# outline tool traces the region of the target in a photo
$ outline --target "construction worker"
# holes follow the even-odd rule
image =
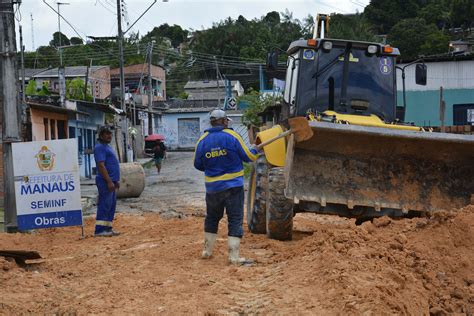
[[[250,162],[257,159],[257,151],[246,146],[239,134],[229,127],[229,119],[224,110],[213,110],[210,114],[211,128],[206,130],[197,142],[194,161],[195,168],[205,173],[206,198],[207,211],[204,226],[205,235],[204,248],[201,258],[210,258],[216,241],[219,222],[223,216],[224,209],[226,210],[228,221],[228,234],[229,262],[233,264],[241,264],[247,261],[239,256],[240,242],[243,235],[243,207],[244,203],[243,162]]]
[[[96,183],[98,190],[97,215],[96,217],[95,236],[98,237],[109,237],[119,235],[119,233],[112,230],[112,224],[116,208],[116,190],[118,190],[120,186],[120,168],[118,159],[110,144],[112,140],[112,132],[109,126],[103,126],[99,128],[98,135],[98,140],[94,150],[94,156],[97,168]]]

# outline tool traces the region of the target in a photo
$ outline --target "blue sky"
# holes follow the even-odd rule
[[[213,22],[217,22],[230,16],[234,19],[241,15],[248,19],[258,18],[271,11],[283,12],[287,9],[292,12],[295,18],[302,19],[309,14],[338,12],[339,13],[350,13],[358,11],[363,11],[363,7],[369,0],[316,1],[312,0],[192,0],[170,0],[166,2],[159,0],[154,6],[136,25],[133,29],[143,35],[154,27],[164,23],[177,24],[187,29],[197,30],[211,27]],[[116,0],[59,0],[70,4],[61,6],[61,13],[74,27],[84,39],[86,35],[99,36],[113,36],[117,33],[116,15]],[[51,39],[52,35],[58,28],[57,15],[41,0],[24,0],[20,8],[21,18],[20,22],[23,26],[24,42],[27,51],[32,50],[31,13],[33,18],[35,48],[42,45],[46,45]],[[127,11],[127,20],[131,23],[154,1],[132,0],[125,0]],[[78,35],[65,22],[61,21],[61,31],[69,37]],[[56,1],[46,0],[51,5],[57,9]]]

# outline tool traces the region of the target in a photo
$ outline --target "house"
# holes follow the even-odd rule
[[[165,136],[165,142],[170,150],[194,150],[197,141],[206,129],[210,128],[209,115],[210,111],[217,109],[215,100],[204,101],[200,100],[176,100],[174,101],[164,101],[155,105],[164,109],[161,118],[161,123],[157,129],[157,133]],[[228,116],[232,119],[232,126],[242,137],[248,146],[249,144],[247,129],[242,123],[242,111],[237,110],[227,111]]]
[[[42,68],[34,69],[30,68],[26,68],[24,69],[25,77],[25,84],[28,84],[29,80],[37,74],[38,74],[47,70],[49,69],[47,68]],[[22,72],[20,69],[19,74],[19,80],[21,83],[22,79]]]
[[[148,64],[144,63],[145,64],[135,64],[124,67],[125,87],[125,92],[130,93],[133,100],[138,106],[148,106],[148,85],[149,81],[148,76]],[[166,100],[166,74],[165,69],[160,66],[155,65],[151,65],[151,73],[153,96],[153,101]],[[113,68],[111,71],[111,89],[120,88],[120,68]]]
[[[29,140],[36,141],[76,138],[78,145],[78,157],[81,177],[92,178],[92,170],[96,167],[93,154],[93,149],[96,142],[98,126],[104,125],[106,112],[111,115],[121,114],[121,111],[116,109],[111,105],[77,100],[66,100],[64,106],[60,105],[59,96],[28,96],[27,103],[27,110],[29,126],[28,130]]]
[[[60,106],[59,97],[51,97],[29,96],[27,100],[28,132],[27,131],[28,137],[31,141],[41,141],[48,140],[65,139],[69,138],[68,120],[74,117],[77,112],[73,109],[64,108]]]
[[[106,114],[113,115],[120,114],[121,110],[115,109],[113,106],[106,104],[75,100],[66,100],[65,107],[76,111],[74,115],[68,119],[68,132],[69,138],[76,138],[78,143],[78,153],[80,176],[86,178],[92,179],[93,171],[96,167],[93,151],[97,140],[97,131],[99,127],[105,124],[105,118]]]
[[[131,114],[131,125],[142,131],[142,135],[148,135],[148,121],[151,115],[152,123],[152,128],[154,133],[159,123],[161,112],[155,109],[149,113],[148,106],[149,89],[148,64],[137,64],[124,67],[125,89],[125,103]],[[166,99],[166,70],[160,66],[155,65],[151,65],[150,68],[152,92],[152,102],[162,101]],[[120,68],[115,68],[111,70],[111,87],[113,92],[112,99],[120,97]]]
[[[222,103],[226,96],[226,85],[224,80],[214,80],[212,81],[188,81],[184,87],[185,92],[188,94],[188,100],[222,100]],[[230,88],[232,97],[236,98],[244,94],[244,89],[239,80],[230,81]]]
[[[450,41],[449,44],[449,50],[450,54],[454,55],[458,55],[462,54],[467,55],[473,53],[472,49],[473,43],[465,41],[458,40],[456,41]]]
[[[111,93],[110,82],[110,70],[109,66],[73,66],[71,67],[65,67],[65,78],[68,80],[79,78],[84,81],[87,80],[92,96],[96,100],[104,100],[109,97]],[[59,68],[52,68],[33,74],[28,80],[34,79],[38,89],[45,85],[48,87],[49,91],[55,93],[59,93]],[[25,74],[25,80],[27,77]]]
[[[474,54],[463,56],[441,56],[424,59],[424,62],[427,67],[427,85],[417,85],[415,82],[415,65],[410,66],[405,69],[406,100],[405,121],[413,122],[419,126],[441,126],[440,113],[440,87],[443,87],[443,97],[445,101],[445,118],[444,125],[449,126],[457,124],[466,125],[468,124],[467,120],[468,112],[474,110]],[[403,105],[403,96],[401,72],[397,70],[397,102],[399,106]],[[411,61],[397,65],[403,67]],[[463,117],[465,119],[460,121],[459,117]]]

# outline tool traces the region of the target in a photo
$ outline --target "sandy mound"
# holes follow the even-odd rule
[[[203,260],[199,258],[202,245],[202,218],[193,217],[165,220],[157,214],[119,215],[116,224],[116,228],[124,233],[119,237],[98,239],[90,237],[93,227],[93,220],[87,221],[88,238],[80,240],[80,228],[53,229],[40,231],[35,234],[0,234],[0,243],[4,249],[38,250],[45,259],[40,263],[21,268],[11,261],[0,258],[0,314],[39,313],[74,313],[197,314],[376,314],[425,314],[442,315],[453,313],[472,315],[474,307],[474,205],[453,213],[440,213],[428,218],[396,220],[381,218],[356,227],[353,220],[309,214],[298,214],[295,218],[294,241],[280,242],[246,232],[242,247],[243,255],[257,260],[253,267],[235,267],[227,265],[226,222],[222,222],[213,260]]]

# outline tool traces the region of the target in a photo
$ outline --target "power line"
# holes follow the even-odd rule
[[[321,5],[325,6],[329,8],[331,8],[337,11],[340,11],[344,13],[348,13],[347,11],[340,8],[336,7],[332,5],[330,5],[322,1],[315,0],[315,2],[320,4]]]
[[[99,4],[110,13],[114,15],[115,17],[116,15],[116,13],[112,10],[106,6],[100,1],[102,0],[96,0],[96,3],[93,5],[96,6],[98,2],[98,4]]]

